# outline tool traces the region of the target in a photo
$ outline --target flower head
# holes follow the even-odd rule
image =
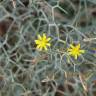
[[[70,48],[69,48],[66,50],[70,53],[68,54],[72,56],[76,59],[77,59],[77,57],[81,55],[83,53],[85,53],[85,50],[81,50],[80,48],[80,44],[79,44],[75,46],[71,44],[70,43]]]
[[[89,51],[93,54],[96,54],[96,50],[91,50]]]
[[[43,36],[38,35],[38,39],[36,41],[35,39],[36,46],[37,44],[37,49],[41,50],[45,49],[43,50],[47,50],[47,46],[50,46],[51,44],[49,42],[51,38],[47,38],[45,34],[43,32]]]
[[[95,55],[96,53],[96,48],[93,49],[94,53]]]

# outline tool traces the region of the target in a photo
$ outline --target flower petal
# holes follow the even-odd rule
[[[49,43],[45,44],[48,46],[51,46],[51,44]]]
[[[75,47],[78,49],[80,49],[80,44],[79,44]]]
[[[76,58],[74,59],[77,59],[77,55],[73,56]]]
[[[38,36],[38,39],[41,40],[42,40],[42,38],[39,34]]]
[[[71,43],[70,46],[71,48],[75,48],[74,47]]]
[[[39,40],[35,40],[36,45],[37,44],[40,44],[40,41]]]
[[[44,46],[44,49],[47,51],[48,50],[46,46]]]
[[[80,50],[80,53],[85,53],[85,50]]]
[[[52,38],[48,38],[47,41],[50,41],[51,39]]]
[[[36,45],[38,46],[35,48],[39,49],[40,47],[40,45]]]
[[[69,51],[69,52],[73,50],[69,48],[66,50]]]
[[[46,36],[44,32],[43,35],[43,39],[46,40]]]

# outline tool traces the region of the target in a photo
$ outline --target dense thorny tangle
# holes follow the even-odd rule
[[[24,96],[28,95],[41,96],[45,95],[58,96],[66,94],[68,96],[72,96],[69,94],[78,95],[84,95],[89,94],[89,96],[93,94],[94,93],[95,95],[95,90],[93,93],[93,90],[95,86],[95,82],[94,80],[96,76],[95,77],[96,54],[95,54],[91,52],[93,48],[96,48],[96,34],[96,30],[95,26],[96,22],[96,2],[94,1],[88,0],[45,0],[47,1],[42,0],[1,0],[0,3],[0,77],[0,84],[1,96]],[[36,46],[34,41],[36,38],[38,34],[43,34],[43,32],[44,32],[53,39],[51,40],[52,45],[49,51],[50,52],[39,52],[36,50]],[[68,57],[66,53],[66,49],[69,45],[71,43],[81,43],[83,49],[87,50],[85,55],[81,56],[78,60],[73,60],[73,58],[70,58],[71,62],[68,62]],[[84,85],[82,83],[80,78],[81,74],[82,74]],[[16,4],[14,9],[13,1],[14,1]],[[88,87],[87,91],[89,91],[90,92],[86,92],[87,85],[88,85]],[[75,83],[72,82],[74,81]]]

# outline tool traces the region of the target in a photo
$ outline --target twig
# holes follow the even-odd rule
[[[16,8],[16,1],[14,0],[10,0],[12,3],[14,8]]]
[[[89,42],[95,40],[96,40],[96,38],[87,38],[82,40],[85,42]]]
[[[81,82],[82,86],[86,93],[87,92],[88,92],[87,84],[85,84],[83,79],[81,75],[82,74],[79,74],[79,78]]]

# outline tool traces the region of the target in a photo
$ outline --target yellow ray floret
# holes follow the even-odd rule
[[[37,49],[41,50],[45,49],[43,50],[47,50],[47,47],[51,45],[49,42],[51,39],[52,38],[48,38],[45,36],[47,35],[43,33],[43,36],[38,35],[38,39],[36,41],[35,39],[36,46],[37,44]]]
[[[70,48],[67,49],[67,50],[69,54],[70,55],[74,57],[76,60],[77,58],[77,57],[83,53],[85,53],[85,50],[81,50],[80,48],[80,44],[79,44],[75,46],[71,44],[70,43]]]

